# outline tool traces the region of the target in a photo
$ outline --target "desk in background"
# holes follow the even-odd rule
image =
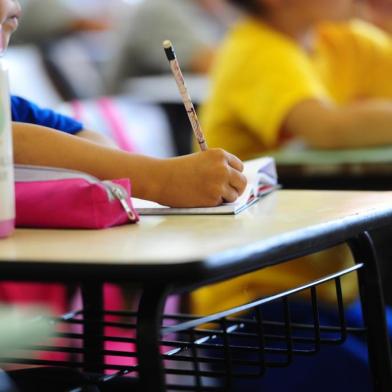
[[[359,149],[325,150],[314,150],[297,147],[284,149],[272,154],[276,158],[280,182],[285,188],[294,189],[374,190],[392,190],[392,146],[382,147]]]
[[[173,334],[184,332],[191,344],[200,326],[214,321],[223,325],[221,334],[226,383],[230,384],[233,359],[230,354],[230,334],[239,332],[229,324],[233,314],[256,307],[265,300],[207,317],[176,316],[169,317],[169,323],[162,328],[163,303],[169,294],[189,292],[195,288],[268,267],[346,242],[350,243],[357,264],[349,271],[337,271],[336,275],[328,278],[338,282],[341,274],[358,271],[362,304],[368,339],[369,355],[375,390],[385,392],[392,390],[392,367],[375,252],[368,231],[388,224],[392,218],[392,193],[357,192],[277,191],[237,216],[184,216],[144,217],[139,224],[101,231],[53,230],[17,230],[13,237],[0,242],[0,276],[5,280],[50,281],[81,284],[85,311],[74,315],[83,317],[84,334],[79,335],[83,348],[73,348],[72,353],[83,353],[83,360],[69,366],[82,366],[87,371],[100,372],[105,368],[104,333],[102,303],[102,285],[106,282],[119,282],[142,287],[142,295],[135,319],[137,354],[129,352],[130,360],[136,356],[138,364],[114,368],[122,375],[138,373],[136,381],[142,391],[165,391],[164,365],[160,352],[161,335],[166,337],[165,344],[169,345],[172,362],[179,353],[182,361],[190,360],[193,370],[195,384],[192,388],[175,390],[200,390],[201,376],[205,371],[203,359],[194,357],[195,344],[177,347]],[[295,327],[287,318],[284,335],[288,340],[287,359],[298,353],[295,349],[296,340],[290,331]],[[316,334],[314,355],[320,342],[320,327],[316,321],[312,329]],[[348,331],[341,313],[339,330],[343,340]],[[310,283],[307,287],[314,293],[320,281]],[[284,304],[295,290],[281,294]],[[339,309],[344,305],[338,295]],[[202,340],[206,344],[212,335]],[[70,313],[64,321],[70,322]],[[28,363],[42,364],[37,360]],[[126,357],[127,353],[118,354]]]

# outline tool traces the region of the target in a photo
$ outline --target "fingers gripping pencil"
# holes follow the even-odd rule
[[[204,135],[193,104],[190,96],[187,89],[184,78],[182,73],[171,41],[167,40],[163,42],[163,46],[167,57],[169,61],[171,69],[173,74],[180,93],[195,135],[201,150],[205,152],[208,148]]]

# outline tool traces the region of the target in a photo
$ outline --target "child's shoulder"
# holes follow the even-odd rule
[[[267,23],[249,18],[245,18],[233,27],[227,37],[222,47],[223,52],[235,54],[235,56],[243,56],[249,62],[259,61],[268,62],[275,57],[285,56],[283,57],[302,55],[302,50],[299,45],[295,41],[284,34],[272,28]]]
[[[359,19],[355,19],[344,23],[331,23],[323,24],[320,26],[318,31],[321,39],[325,39],[336,43],[341,42],[348,44],[380,46],[391,45],[392,41],[390,36],[385,32],[374,25]]]
[[[33,109],[37,107],[34,103],[26,99],[19,96],[13,95],[11,95],[11,107],[13,111],[17,113],[26,112]]]
[[[266,81],[266,79],[274,79],[276,74],[287,75],[292,75],[303,70],[310,71],[311,66],[307,53],[292,39],[268,26],[268,24],[248,18],[241,21],[234,26],[229,33],[220,49],[214,65],[214,79],[231,85],[235,84],[240,85],[244,84],[248,86],[253,84],[255,79],[259,81]]]

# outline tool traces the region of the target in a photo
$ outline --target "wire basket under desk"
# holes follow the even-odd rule
[[[323,346],[344,344],[349,334],[362,335],[367,333],[364,326],[349,326],[346,320],[346,310],[341,281],[344,276],[361,268],[362,264],[288,291],[219,313],[203,317],[184,314],[167,314],[163,315],[160,343],[166,381],[167,391],[229,391],[234,380],[260,378],[271,368],[288,367],[297,356],[310,357],[323,350]],[[105,311],[96,318],[80,310],[55,318],[47,318],[47,322],[56,326],[56,332],[48,341],[15,350],[12,357],[1,358],[1,363],[34,366],[69,368],[84,371],[86,350],[82,345],[89,337],[83,331],[86,324],[93,325],[99,323],[103,334],[93,338],[103,341],[103,349],[96,349],[97,364],[101,369],[100,374],[93,374],[88,380],[104,390],[105,384],[128,383],[136,390],[144,391],[138,380],[138,359],[136,333],[138,312],[118,311]],[[319,286],[332,282],[336,286],[336,302],[330,307],[328,320],[324,320],[323,307],[318,296]]]

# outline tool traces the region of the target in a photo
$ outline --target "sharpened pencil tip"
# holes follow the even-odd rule
[[[172,42],[169,40],[165,40],[163,43],[163,47],[166,49],[168,49],[172,47]]]

